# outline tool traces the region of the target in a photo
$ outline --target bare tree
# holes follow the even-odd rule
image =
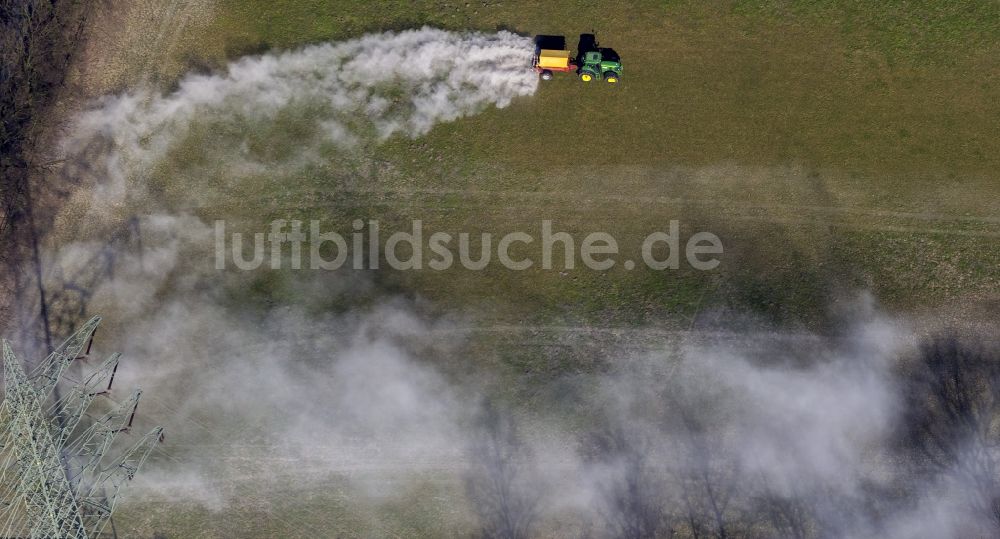
[[[945,474],[960,481],[968,496],[971,509],[988,519],[1000,531],[1000,421],[1000,354],[988,352],[982,344],[963,339],[954,333],[930,340],[922,347],[919,362],[909,381],[906,393],[907,407],[906,438],[911,450],[916,451],[919,463],[929,470]]]
[[[648,539],[673,536],[663,480],[660,472],[652,467],[651,444],[638,433],[628,432],[620,426],[610,426],[589,436],[584,445],[585,457],[591,462],[609,470],[607,478],[602,485],[603,503],[600,515],[610,536],[625,539]]]
[[[484,539],[525,539],[529,537],[538,513],[539,490],[531,474],[531,455],[518,433],[514,419],[508,414],[500,411],[493,403],[485,401],[475,425],[475,434],[469,448],[470,468],[466,481],[468,496],[480,520],[480,536]]]
[[[674,436],[674,451],[677,457],[672,468],[685,510],[687,523],[694,538],[713,537],[725,539],[733,536],[730,524],[733,514],[733,503],[739,475],[739,464],[728,451],[722,436],[700,420],[690,404],[672,398],[671,416],[678,424],[680,432]]]
[[[767,522],[778,537],[790,539],[806,539],[811,536],[809,532],[810,524],[813,518],[811,509],[804,493],[798,492],[793,485],[791,495],[782,495],[774,492],[768,483],[767,479],[762,473],[758,480],[762,493],[755,501],[755,512]]]

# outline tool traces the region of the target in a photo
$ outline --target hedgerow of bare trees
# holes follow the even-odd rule
[[[86,3],[75,0],[0,0],[0,177],[0,262],[0,322],[7,326],[15,310],[15,303],[22,294],[37,285],[41,271],[37,244],[47,221],[42,201],[47,198],[47,186],[43,185],[44,163],[39,162],[38,140],[42,132],[38,124],[51,105],[63,80],[82,32]]]
[[[873,446],[866,448],[872,462],[855,462],[845,471],[850,488],[831,484],[824,474],[787,477],[753,467],[753,453],[744,444],[739,428],[727,427],[712,408],[720,397],[676,388],[661,393],[645,406],[659,409],[649,417],[624,416],[595,418],[595,424],[579,433],[582,482],[570,483],[591,488],[589,513],[580,517],[585,537],[633,539],[682,538],[729,538],[820,539],[846,537],[902,537],[900,530],[919,521],[923,505],[947,507],[962,528],[962,536],[979,537],[1000,536],[1000,353],[976,340],[950,334],[926,340],[915,358],[900,358],[896,369],[889,369],[885,399],[892,404],[893,427]],[[480,420],[469,493],[482,525],[482,537],[530,538],[540,512],[530,483],[522,480],[532,458],[508,416],[487,406]],[[810,454],[797,454],[793,444],[786,456],[808,471]],[[869,463],[878,467],[877,477],[868,470]]]

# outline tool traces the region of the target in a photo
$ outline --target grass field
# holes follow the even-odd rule
[[[252,203],[252,216],[322,218],[343,230],[351,217],[377,217],[387,224],[423,218],[429,230],[498,231],[539,227],[541,219],[553,219],[557,230],[604,230],[635,240],[680,218],[689,230],[712,230],[722,237],[728,253],[720,269],[710,274],[612,271],[612,275],[547,272],[460,272],[378,275],[388,288],[450,304],[486,303],[503,320],[562,318],[574,322],[623,323],[672,320],[686,326],[699,308],[717,306],[754,310],[775,321],[817,325],[836,291],[867,286],[891,308],[923,308],[954,300],[989,301],[1000,279],[996,245],[998,204],[996,117],[1000,116],[996,62],[997,6],[990,4],[929,5],[848,3],[821,7],[809,2],[739,2],[709,7],[698,3],[641,3],[613,10],[571,1],[542,7],[490,2],[393,4],[375,9],[327,2],[218,3],[211,19],[173,48],[169,66],[217,66],[240,54],[355,36],[366,31],[432,25],[455,29],[507,28],[524,33],[573,34],[593,29],[625,58],[627,83],[616,87],[582,85],[568,76],[543,85],[535,97],[441,127],[419,140],[399,138],[374,149],[359,181],[337,161],[285,178],[239,178],[214,207],[198,209],[207,219],[248,215],[240,200],[268,200],[264,214]],[[194,134],[157,181],[165,193],[204,189],[205,140]],[[265,134],[259,144],[273,149],[294,139],[295,121]],[[218,137],[217,126],[208,126],[203,137]]]
[[[176,1],[161,15],[134,7],[122,17],[139,16],[153,28],[181,28],[153,41],[155,49],[132,48],[143,36],[126,35],[78,76],[93,91],[120,90],[147,78],[168,86],[189,69],[218,69],[235,57],[381,31],[429,25],[454,30],[509,30],[524,34],[564,34],[572,45],[579,33],[591,31],[621,54],[625,72],[621,85],[583,85],[569,75],[541,85],[536,95],[515,101],[511,106],[439,126],[421,139],[394,138],[359,157],[329,153],[329,161],[275,176],[249,177],[211,168],[213,144],[243,136],[206,123],[193,131],[149,180],[156,203],[190,211],[208,221],[226,218],[256,232],[272,218],[323,219],[329,228],[346,230],[352,218],[377,218],[387,228],[421,218],[428,230],[480,232],[537,231],[543,219],[553,219],[557,231],[610,231],[633,252],[644,235],[681,219],[683,236],[704,229],[720,235],[727,251],[715,271],[512,271],[378,272],[374,294],[426,298],[434,313],[468,312],[473,326],[514,328],[478,343],[499,372],[527,383],[511,391],[512,399],[530,403],[570,361],[536,362],[537,349],[516,346],[524,331],[539,327],[706,329],[724,312],[750,313],[764,322],[825,331],[832,326],[830,307],[851,291],[869,290],[888,311],[919,314],[945,309],[954,323],[968,310],[996,312],[1000,279],[1000,3],[988,1],[813,1],[639,2],[612,7],[600,2],[426,1],[377,3],[301,0],[279,2],[220,0],[213,3]],[[189,521],[171,521],[168,537],[213,537],[257,529],[265,536],[284,536],[290,529],[257,528],[283,525],[250,503],[218,515],[192,510]],[[335,500],[323,504],[367,522],[356,525],[378,536],[437,536],[440,520],[460,529],[468,523],[440,502],[427,502],[431,516],[410,519],[404,506],[386,509],[393,518],[356,513]],[[232,291],[232,301],[264,307],[297,302],[296,271],[255,273],[247,287]],[[141,530],[163,529],[155,505],[125,506],[120,525]],[[280,152],[297,133],[294,118],[259,135],[262,151]],[[320,529],[341,517],[312,515]],[[435,483],[443,492],[461,487]]]

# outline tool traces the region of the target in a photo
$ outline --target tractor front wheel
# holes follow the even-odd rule
[[[543,70],[540,75],[541,79],[547,81],[552,79],[553,77],[553,72],[550,70]]]
[[[604,78],[606,82],[610,83],[614,83],[618,82],[619,78],[617,74],[612,71],[608,71],[604,73]]]
[[[585,82],[589,82],[593,80],[594,76],[594,75],[588,72],[583,72],[585,73],[581,73],[580,77],[581,81]]]

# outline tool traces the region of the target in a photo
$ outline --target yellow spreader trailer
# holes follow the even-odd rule
[[[575,72],[578,68],[570,59],[570,51],[565,50],[541,49],[535,59],[535,70],[540,73],[542,80],[551,80],[554,71],[569,72]]]

